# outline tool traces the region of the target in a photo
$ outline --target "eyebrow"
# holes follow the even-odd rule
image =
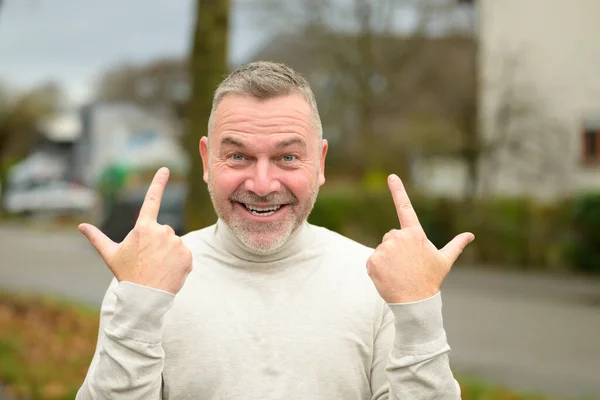
[[[241,148],[246,148],[246,146],[240,141],[234,138],[230,137],[224,137],[221,142],[221,145],[230,145],[235,146]]]
[[[283,148],[295,145],[299,145],[303,148],[306,148],[306,144],[302,139],[298,138],[294,138],[290,139],[281,141],[276,144],[276,147],[280,149]]]
[[[288,147],[295,145],[299,145],[303,148],[306,148],[306,143],[302,139],[298,138],[293,138],[278,142],[276,145],[277,148],[280,149]],[[221,141],[221,145],[231,145],[240,148],[245,149],[246,145],[242,142],[232,137],[224,137]]]

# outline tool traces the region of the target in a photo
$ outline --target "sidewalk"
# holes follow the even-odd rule
[[[536,298],[550,301],[567,302],[574,302],[585,305],[600,307],[600,276],[586,276],[540,271],[514,270],[509,268],[456,265],[450,272],[441,290],[447,289],[466,288],[477,292],[488,293],[497,293],[524,298]]]
[[[450,274],[442,289],[444,304],[444,322],[451,348],[450,359],[454,372],[470,376],[521,392],[545,395],[553,399],[600,399],[600,281],[596,278],[559,276],[542,273],[525,273],[457,267]]]

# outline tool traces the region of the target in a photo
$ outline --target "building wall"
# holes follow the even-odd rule
[[[499,161],[485,163],[486,175],[482,189],[489,192],[506,194],[529,193],[543,197],[550,197],[591,188],[600,189],[600,165],[586,166],[581,162],[582,146],[581,129],[584,119],[600,116],[600,0],[479,0],[480,70],[480,100],[482,116],[481,124],[484,134],[491,136],[502,130],[495,124],[498,107],[507,96],[506,90],[509,85],[529,108],[531,116],[517,131],[522,135],[529,135],[544,143],[557,142],[550,146],[542,147],[539,155],[528,154],[524,160],[508,152],[499,156]],[[541,170],[525,179],[520,179],[522,168],[537,164]],[[556,165],[546,161],[557,160]]]

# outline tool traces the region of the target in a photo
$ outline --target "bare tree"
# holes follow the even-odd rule
[[[477,86],[479,73],[472,59],[473,49],[456,53],[457,59],[444,64],[444,68],[433,69],[426,73],[428,84],[421,86],[421,96],[431,100],[428,110],[437,109],[435,114],[441,116],[439,123],[427,126],[425,134],[431,136],[430,143],[422,148],[422,162],[434,159],[458,160],[466,172],[462,197],[468,201],[480,194],[488,194],[498,178],[508,179],[516,186],[524,186],[564,177],[566,172],[559,157],[568,144],[564,128],[547,113],[542,99],[536,96],[536,89],[518,80],[520,55],[507,55],[498,66],[499,74],[493,84],[488,82],[483,97]],[[485,115],[480,115],[481,101],[490,101],[485,108]]]
[[[288,63],[307,76],[315,88],[325,129],[325,136],[335,143],[330,149],[330,166],[335,165],[336,157],[343,157],[345,170],[362,181],[372,172],[392,169],[408,180],[412,149],[406,146],[406,136],[412,136],[411,140],[418,140],[406,128],[422,83],[427,80],[420,70],[422,62],[432,62],[423,57],[423,49],[441,40],[433,35],[456,4],[448,1],[382,0],[378,1],[358,0],[347,1],[329,0],[312,0],[301,2],[268,2],[264,12],[265,20],[274,21],[276,31],[282,32],[277,39],[280,43],[278,49],[273,44],[255,56]],[[449,33],[451,24],[446,23],[444,29]]]
[[[185,105],[189,96],[189,74],[187,60],[183,58],[161,58],[141,65],[123,64],[114,66],[103,73],[97,83],[95,98],[99,100],[124,101],[134,102],[148,109],[165,111],[179,118],[183,118],[185,113]]]
[[[59,105],[62,97],[62,90],[55,84],[50,82],[34,88],[27,92],[21,93],[12,93],[7,87],[0,84],[0,185],[4,187],[3,179],[5,170],[11,163],[18,160],[27,154],[36,140],[38,122],[44,117],[55,111]]]
[[[542,99],[538,96],[535,88],[521,82],[517,78],[519,67],[519,55],[511,55],[506,58],[501,75],[495,85],[496,94],[487,108],[483,126],[485,130],[481,138],[479,152],[480,162],[484,168],[480,188],[482,194],[488,194],[501,175],[507,180],[513,181],[516,188],[534,190],[549,184],[559,189],[560,182],[564,182],[568,172],[563,161],[569,145],[567,131],[563,125],[549,114]]]

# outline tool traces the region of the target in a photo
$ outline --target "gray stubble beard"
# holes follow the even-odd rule
[[[289,239],[292,235],[307,219],[314,206],[319,191],[318,176],[316,177],[310,202],[302,206],[303,208],[299,218],[294,218],[293,222],[288,219],[281,221],[267,222],[258,224],[249,221],[237,220],[234,218],[226,218],[224,212],[218,207],[214,192],[214,185],[209,172],[208,187],[209,194],[215,211],[217,215],[232,231],[239,240],[248,248],[256,254],[268,254],[279,250]],[[272,240],[257,243],[251,238],[255,234],[264,234],[262,233],[274,232]],[[290,215],[295,216],[290,209]],[[235,207],[229,202],[228,206]]]

